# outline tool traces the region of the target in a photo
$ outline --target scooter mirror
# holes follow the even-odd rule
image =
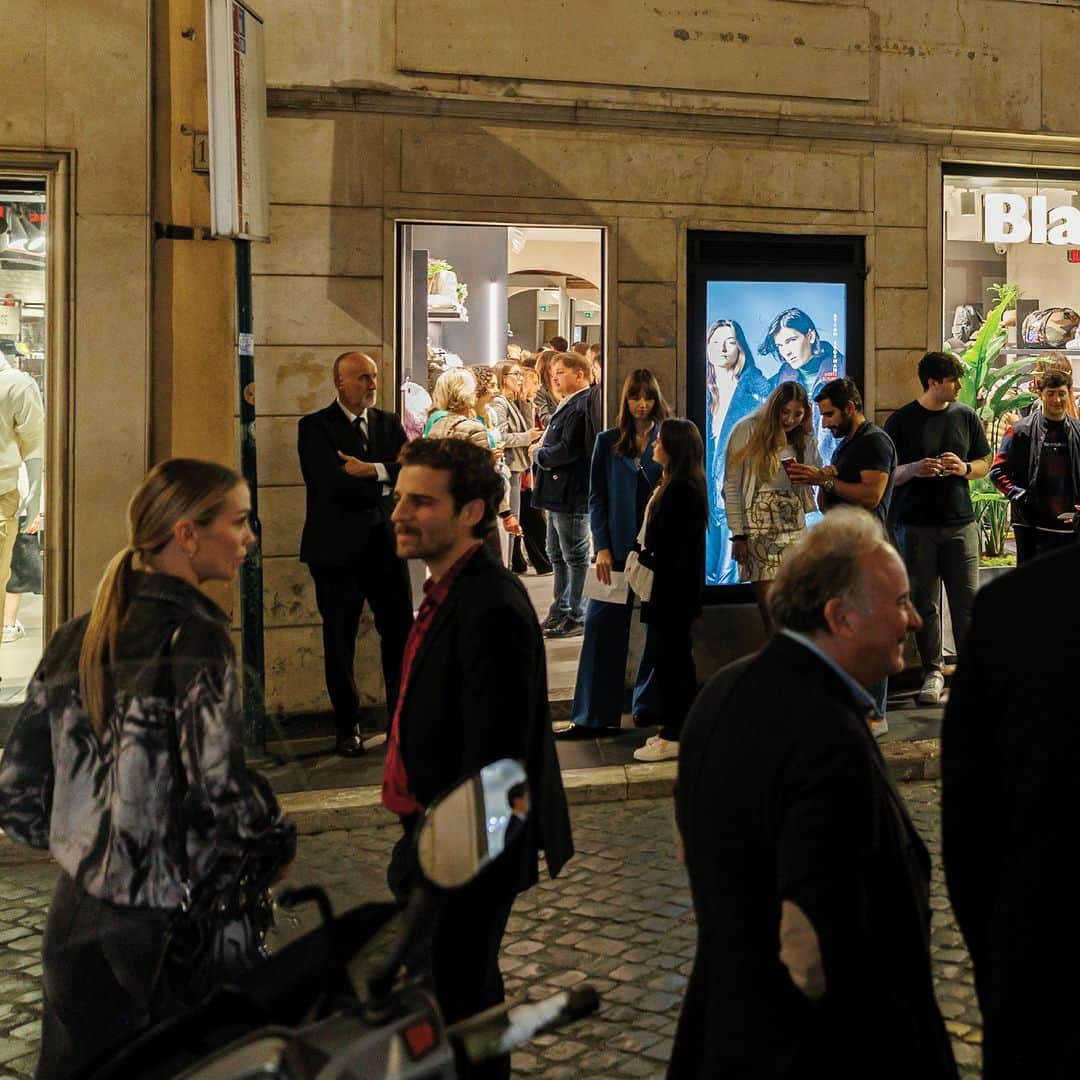
[[[417,836],[417,855],[421,870],[429,881],[442,888],[456,888],[468,883],[509,845],[523,828],[530,811],[530,797],[526,774],[522,765],[511,759],[502,759],[488,765],[430,805],[421,821]]]

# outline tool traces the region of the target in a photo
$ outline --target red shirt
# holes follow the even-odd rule
[[[413,663],[425,635],[429,630],[438,609],[445,600],[457,578],[482,545],[479,541],[464,553],[437,582],[429,578],[424,584],[425,595],[407,639],[403,656],[401,680],[393,719],[387,744],[381,800],[384,807],[402,816],[418,815],[425,809],[410,792],[407,774],[400,746],[400,729],[401,715]]]

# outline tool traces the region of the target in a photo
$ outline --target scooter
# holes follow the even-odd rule
[[[440,905],[449,891],[466,885],[516,842],[529,809],[526,775],[520,763],[507,759],[491,763],[428,807],[414,834],[420,881],[409,896],[400,931],[387,957],[375,964],[361,995],[347,972],[352,962],[372,950],[373,938],[401,909],[394,903],[366,903],[335,918],[326,892],[317,886],[286,890],[276,899],[286,909],[312,902],[319,908],[321,924],[197,1007],[151,1028],[100,1067],[84,1074],[96,1080],[237,1080],[241,1078],[407,1080],[448,1080],[469,1075],[469,1067],[508,1053],[539,1035],[592,1014],[600,1006],[596,990],[583,985],[534,1003],[501,1005],[455,1024],[446,1025],[434,996],[424,985],[424,954]]]

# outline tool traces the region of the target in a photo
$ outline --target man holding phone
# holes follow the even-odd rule
[[[897,493],[892,510],[893,529],[911,581],[912,600],[924,623],[916,638],[923,667],[923,683],[917,698],[920,704],[938,704],[944,687],[940,593],[944,583],[957,649],[966,635],[978,582],[979,532],[972,504],[969,482],[988,474],[990,449],[981,421],[973,409],[957,401],[964,368],[955,356],[940,352],[927,352],[918,364],[918,376],[923,389],[920,396],[894,413],[883,427],[895,443],[899,462],[894,478]]]

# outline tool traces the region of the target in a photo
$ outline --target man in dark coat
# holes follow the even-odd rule
[[[1072,930],[1073,888],[1067,884],[1076,843],[1076,751],[1080,747],[1065,670],[1080,639],[1074,605],[1080,554],[1075,545],[1036,559],[982,588],[976,596],[971,627],[949,695],[942,735],[942,801],[943,863],[953,908],[972,957],[984,1032],[983,1075],[987,1080],[1067,1077],[1075,1072],[1067,1036],[1074,1019],[1074,997],[1067,981],[1080,956]]]
[[[833,511],[790,550],[770,593],[770,608],[780,631],[760,653],[721,670],[698,696],[681,734],[676,808],[698,924],[698,949],[678,1029],[669,1074],[673,1078],[752,1077],[756,1080],[791,1077],[837,1080],[945,1080],[956,1076],[950,1045],[934,996],[929,959],[929,860],[866,724],[874,703],[865,688],[902,668],[904,638],[921,623],[910,602],[905,568],[873,516],[852,507]]]
[[[538,881],[538,852],[543,849],[549,873],[554,877],[573,853],[568,811],[551,730],[543,637],[525,588],[488,552],[482,538],[493,529],[503,486],[488,452],[462,439],[419,439],[408,445],[402,454],[393,517],[399,556],[425,560],[431,576],[406,646],[401,693],[391,727],[383,785],[383,804],[401,818],[404,834],[394,851],[388,876],[395,893],[407,893],[412,868],[412,837],[420,814],[443,792],[492,761],[510,757],[524,762],[529,786],[529,816],[507,853],[468,887],[451,894],[440,913],[433,945],[433,972],[437,996],[450,1023],[504,1000],[497,955],[515,895]],[[509,1077],[508,1059],[473,1075]]]
[[[364,602],[371,606],[380,642],[388,711],[392,714],[400,678],[402,652],[412,621],[412,599],[406,565],[396,555],[390,522],[391,494],[399,467],[395,461],[406,437],[397,416],[374,407],[377,390],[377,366],[369,355],[348,351],[335,359],[333,373],[338,398],[328,407],[299,419],[298,452],[306,489],[306,514],[299,559],[308,565],[315,585],[316,602],[322,619],[326,683],[335,718],[338,753],[349,758],[365,752],[359,725],[359,700],[354,674],[355,646]]]

